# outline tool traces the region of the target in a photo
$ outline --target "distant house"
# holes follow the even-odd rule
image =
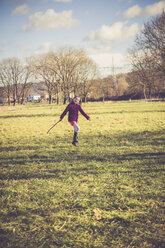
[[[38,83],[32,83],[31,86],[28,91],[27,97],[27,101],[30,102],[45,101],[47,101],[49,97],[47,90],[47,88],[44,83],[40,82]]]
[[[41,99],[41,95],[36,93],[31,93],[33,94],[29,94],[27,97],[27,101],[30,102],[39,102]]]

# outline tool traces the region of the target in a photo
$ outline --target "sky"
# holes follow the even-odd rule
[[[114,72],[129,71],[130,66],[127,57],[128,49],[133,46],[136,35],[142,30],[144,23],[148,22],[153,17],[162,13],[163,9],[165,10],[165,1],[147,0],[0,0],[0,60],[13,57],[17,57],[22,60],[27,57],[40,54],[51,51],[57,51],[60,47],[69,46],[79,49],[84,48],[88,56],[93,59],[102,71],[111,70],[113,66]]]

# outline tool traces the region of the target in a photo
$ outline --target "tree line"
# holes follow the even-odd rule
[[[127,76],[127,80],[129,84],[129,92],[133,94],[141,94],[145,98],[150,98],[154,95],[159,96],[165,89],[165,13],[163,10],[162,14],[153,18],[144,24],[144,26],[142,30],[135,40],[134,45],[129,51],[130,61],[132,65],[132,70]]]
[[[49,98],[49,103],[51,103],[54,97],[59,104],[59,95],[62,94],[64,104],[69,100],[71,95],[80,95],[84,102],[89,98],[93,100],[103,99],[118,99],[122,97],[133,97],[150,98],[153,96],[160,96],[165,90],[165,13],[163,10],[162,14],[151,19],[145,23],[143,28],[136,38],[133,47],[129,49],[129,59],[133,69],[128,74],[119,74],[115,76],[110,75],[102,79],[99,74],[99,69],[94,61],[86,55],[85,49],[76,49],[72,47],[62,47],[56,52],[51,52],[44,54],[27,58],[23,63],[17,58],[13,58],[5,59],[0,62],[0,84],[1,88],[0,92],[1,96],[6,97],[9,105],[12,97],[14,106],[17,103],[23,104],[33,81],[42,81],[46,85]]]
[[[51,103],[54,96],[56,97],[58,104],[59,98],[59,93],[63,93],[63,99],[64,105],[70,97],[71,93],[80,95],[86,100],[88,94],[89,86],[88,82],[92,80],[97,77],[98,70],[96,65],[86,54],[84,50],[80,49],[75,49],[71,47],[64,47],[55,52],[51,52],[37,56],[33,56],[26,59],[26,64],[22,64],[18,58],[11,58],[3,60],[0,64],[0,82],[3,87],[1,91],[2,95],[7,97],[8,101],[8,104],[10,104],[11,95],[14,102],[23,103],[25,100],[25,96],[28,90],[31,86],[30,82],[35,81],[42,81],[45,83],[49,97],[49,103]]]

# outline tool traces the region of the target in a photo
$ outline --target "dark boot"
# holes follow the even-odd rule
[[[78,139],[78,132],[76,132],[75,137],[75,142],[78,143],[79,142]]]
[[[77,136],[77,132],[74,132],[73,140],[72,144],[75,146],[77,146],[77,144],[76,144],[78,141]]]

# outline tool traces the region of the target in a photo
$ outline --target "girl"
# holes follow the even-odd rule
[[[82,109],[80,103],[80,97],[77,97],[76,95],[72,101],[66,108],[60,117],[60,120],[62,120],[69,110],[68,119],[68,120],[73,127],[74,129],[74,133],[73,140],[72,144],[75,146],[77,146],[76,142],[77,143],[78,142],[77,135],[80,129],[79,125],[77,124],[78,120],[78,111],[80,111],[83,116],[88,120],[90,120],[90,118]]]

